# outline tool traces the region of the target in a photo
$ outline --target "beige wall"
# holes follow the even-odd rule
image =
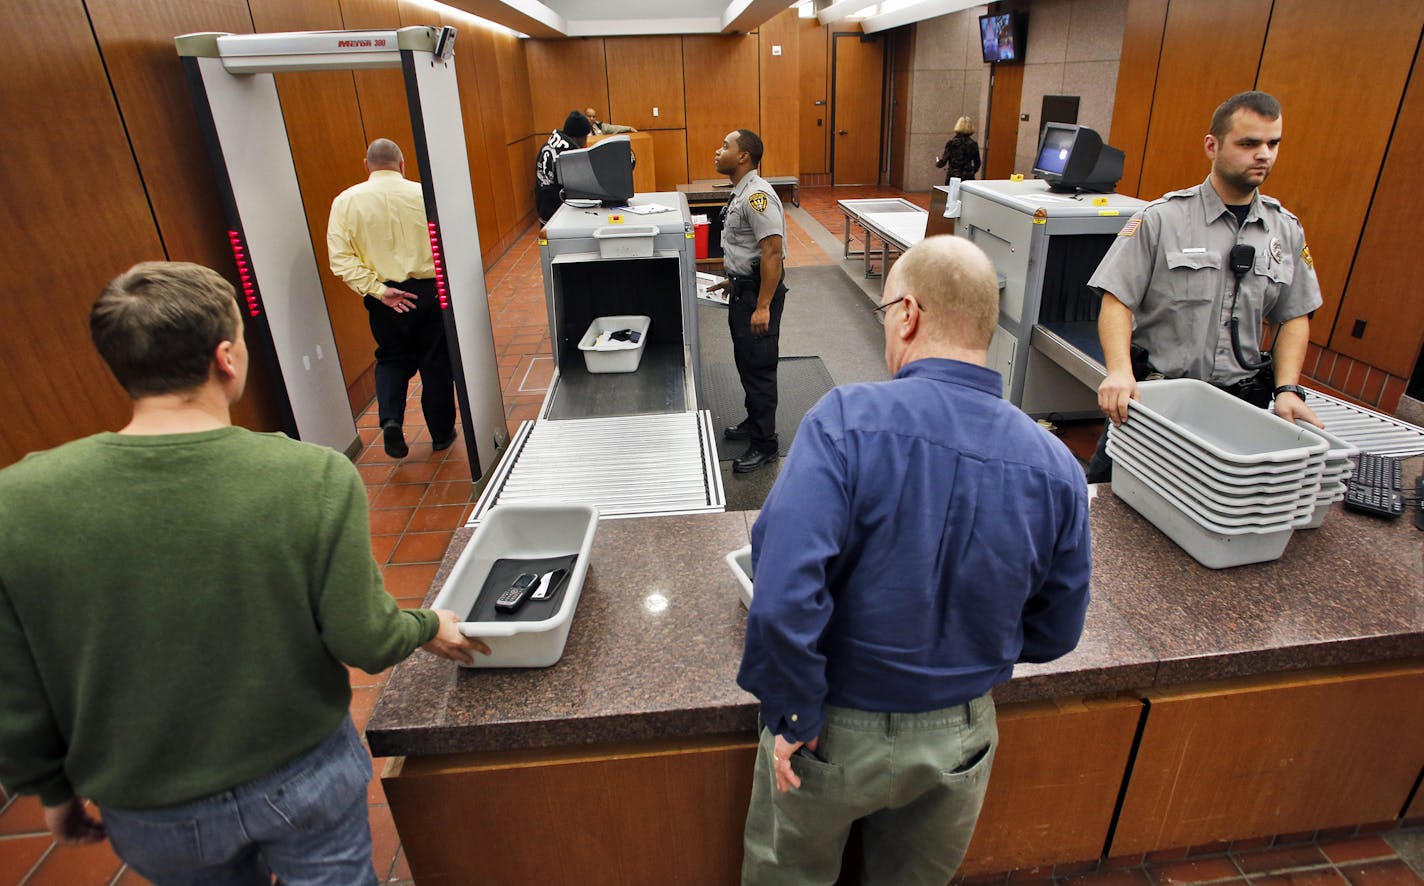
[[[1035,157],[1044,95],[1075,95],[1080,97],[1078,122],[1096,130],[1110,143],[1111,121],[1127,11],[1127,0],[1036,0],[1030,7],[1028,45],[1020,107],[1021,118],[1014,171],[1029,175]]]
[[[1036,0],[1027,6],[1029,14],[1028,54],[1023,67],[1023,83],[1019,113],[1029,118],[1020,122],[1015,150],[1015,172],[1029,173],[1036,150],[1042,99],[1046,95],[1079,95],[1079,122],[1093,128],[1110,141],[1111,120],[1128,0]],[[990,90],[990,66],[983,63],[978,40],[978,18],[988,7],[981,6],[917,23],[910,64],[908,149],[904,177],[906,191],[922,191],[943,182],[943,172],[932,165],[960,114],[971,116],[978,131],[975,135],[983,149]]]
[[[978,40],[978,18],[987,7],[976,7],[962,12],[923,21],[916,25],[910,68],[908,106],[909,127],[904,174],[904,191],[924,191],[944,181],[944,170],[934,167],[934,159],[941,151],[959,116],[969,115],[980,132],[975,136],[982,141],[989,91],[989,66],[982,63]]]

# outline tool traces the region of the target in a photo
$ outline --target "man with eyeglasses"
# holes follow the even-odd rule
[[[735,364],[744,390],[745,420],[724,430],[725,439],[749,441],[748,450],[733,462],[733,472],[748,473],[778,459],[779,445],[775,423],[780,322],[787,290],[783,278],[785,221],[782,205],[774,190],[758,172],[764,149],[761,139],[749,129],[730,131],[715,155],[715,169],[730,178],[733,189],[723,213],[722,244],[726,282],[710,288],[731,290],[728,316]]]
[[[738,684],[759,698],[763,724],[744,839],[743,883],[835,883],[852,823],[861,822],[866,882],[944,884],[962,861],[981,808],[998,737],[991,688],[1011,678],[1014,663],[1050,661],[1074,649],[1083,630],[1091,568],[1087,487],[1081,468],[1065,446],[1001,397],[1002,378],[985,364],[998,313],[997,277],[987,255],[966,239],[939,235],[910,248],[889,272],[881,308],[890,381],[842,386],[830,391],[804,418],[788,458],[753,528],[754,590]]]

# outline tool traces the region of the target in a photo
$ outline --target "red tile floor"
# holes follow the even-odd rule
[[[373,403],[357,420],[365,448],[356,461],[367,486],[374,554],[383,571],[386,588],[403,608],[420,605],[455,529],[463,524],[474,504],[469,468],[462,445],[435,454],[418,407],[418,385],[413,385],[405,426],[411,453],[403,460],[390,459],[383,451]],[[1298,836],[1300,843],[1272,846],[1266,841],[1229,847],[1203,847],[1202,851],[1123,860],[1111,869],[1088,873],[1078,866],[1015,872],[972,880],[975,884],[1056,880],[1057,886],[1100,881],[1106,886],[1246,880],[1257,886],[1278,882],[1349,883],[1355,886],[1387,886],[1424,883],[1402,862],[1392,848],[1375,834],[1352,833]],[[485,272],[508,423],[511,434],[523,420],[534,418],[553,368],[536,239],[532,230]],[[40,807],[33,798],[0,799],[0,886],[103,886],[144,882],[123,866],[106,843],[80,848],[55,846],[44,830]],[[385,760],[377,759],[369,793],[374,866],[382,883],[407,884],[413,882],[378,777]],[[926,207],[927,194],[902,194],[893,188],[803,188],[802,207],[838,240],[844,228],[836,200],[902,195]],[[826,254],[795,219],[788,219],[788,266],[835,264],[839,256]],[[352,717],[363,729],[387,676],[352,670]]]

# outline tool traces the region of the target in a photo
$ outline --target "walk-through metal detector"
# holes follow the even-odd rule
[[[455,33],[453,28],[412,27],[395,30],[245,34],[197,33],[175,38],[216,175],[240,277],[247,322],[267,349],[276,369],[285,431],[294,437],[354,454],[361,445],[351,413],[273,72],[399,68],[403,71],[436,271],[437,290],[451,358],[464,441],[475,480],[493,465],[508,439],[481,256],[452,51]]]

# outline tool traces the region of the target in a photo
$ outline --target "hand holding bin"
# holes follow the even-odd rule
[[[431,607],[460,613],[475,612],[480,621],[464,621],[459,625],[462,635],[483,639],[492,650],[489,656],[474,655],[476,668],[543,667],[555,664],[562,656],[588,568],[589,556],[598,520],[598,509],[592,505],[510,505],[491,508],[462,552]],[[500,564],[547,561],[572,557],[573,564],[561,590],[557,590],[548,617],[535,619],[506,617],[496,613],[486,618],[482,593],[493,570]],[[496,597],[504,588],[497,587],[492,590]],[[532,603],[525,603],[526,616]]]

